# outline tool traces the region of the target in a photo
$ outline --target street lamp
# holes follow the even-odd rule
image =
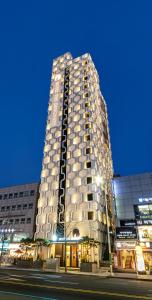
[[[109,256],[110,268],[110,275],[113,276],[112,258],[111,247],[110,231],[109,230],[109,216],[108,211],[107,196],[106,198],[107,192],[107,185],[106,187],[107,182],[105,182],[102,177],[98,175],[97,178],[97,183],[101,183],[101,186],[102,188],[104,183],[105,183],[104,193],[105,206],[106,210],[106,219],[107,231],[108,247]]]

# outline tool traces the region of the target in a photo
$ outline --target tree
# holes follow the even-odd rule
[[[50,241],[46,239],[40,238],[38,238],[34,240],[35,248],[36,246],[36,259],[40,259],[39,258],[41,259],[43,255],[42,252],[43,247],[49,247],[50,243]]]
[[[24,248],[25,246],[25,251],[27,254],[27,250],[32,247],[30,246],[33,246],[34,242],[35,241],[31,238],[24,238],[22,239],[21,240],[21,247],[23,247]]]

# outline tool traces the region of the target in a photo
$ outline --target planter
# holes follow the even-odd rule
[[[33,262],[33,266],[34,268],[38,268],[39,269],[43,267],[43,261],[41,260],[37,260]]]
[[[16,266],[23,268],[32,268],[33,266],[33,261],[29,260],[17,260],[16,262]]]
[[[60,259],[58,258],[48,258],[50,259],[46,259],[46,260],[43,264],[43,269],[46,269],[54,272],[58,272],[59,270],[60,263]]]
[[[82,262],[80,267],[80,271],[83,272],[91,272],[96,273],[97,271],[97,263],[89,262],[83,262],[85,263]]]

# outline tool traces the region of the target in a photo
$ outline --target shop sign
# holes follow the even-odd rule
[[[136,246],[136,241],[133,242],[129,241],[124,241],[122,242],[121,240],[120,242],[116,242],[116,250],[134,250]]]
[[[142,203],[152,202],[152,197],[148,198],[139,198],[139,202]]]
[[[126,227],[130,226],[128,227],[132,226],[130,227],[135,226],[136,226],[136,220],[120,220],[120,224],[123,228],[124,226]]]
[[[141,219],[145,220],[148,219],[148,220],[152,219],[152,204],[143,204],[139,205],[134,205],[135,218],[139,220],[140,219],[141,221]]]
[[[123,240],[127,239],[128,240],[133,239],[137,239],[137,235],[136,228],[134,227],[117,227],[116,230],[116,239],[122,240],[125,239]]]
[[[137,220],[136,222],[138,226],[147,225],[152,225],[152,220],[147,219],[143,219],[141,220]]]
[[[67,242],[65,241],[69,242],[67,241],[72,242],[76,242],[82,240],[82,237],[76,237],[68,238],[67,236],[66,240],[63,236],[63,238],[57,238],[52,240],[55,242]],[[93,239],[92,241],[94,241]]]
[[[140,247],[141,245],[142,249],[147,250],[145,249],[150,249],[151,251],[152,246],[152,242],[140,242]]]
[[[148,225],[152,225],[152,219],[139,219],[135,220],[120,220],[120,226],[124,227],[137,226]]]
[[[140,242],[152,242],[152,226],[144,226],[142,227],[138,227],[138,231],[139,239]]]

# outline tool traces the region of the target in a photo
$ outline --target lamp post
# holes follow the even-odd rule
[[[67,237],[66,222],[66,212],[65,214],[64,218],[65,216],[64,223],[64,231],[65,245],[64,243],[65,247],[65,273],[67,273]]]
[[[105,184],[104,191],[104,199],[105,203],[106,215],[106,219],[107,231],[108,247],[109,256],[110,270],[110,275],[113,276],[112,258],[111,247],[110,231],[109,230],[109,216],[108,211],[107,196],[107,181],[104,182],[103,178],[101,176],[97,176],[97,183],[101,183],[101,189],[103,186],[103,184]]]
[[[110,267],[110,275],[113,276],[113,272],[112,261],[111,244],[110,234],[109,227],[109,223],[108,225],[109,221],[108,207],[107,203],[106,190],[105,191],[105,197],[106,213],[106,218],[107,230],[108,246],[109,257]]]

